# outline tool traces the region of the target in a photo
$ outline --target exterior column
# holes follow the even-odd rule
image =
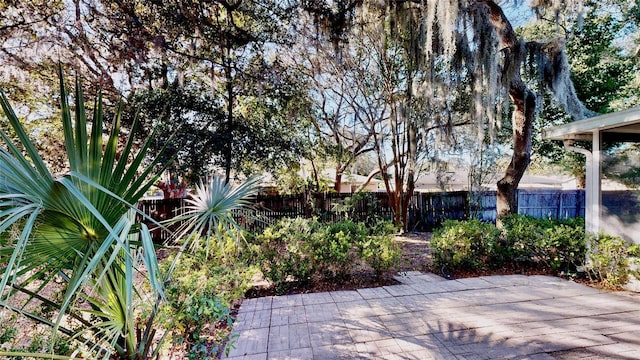
[[[595,167],[599,174],[599,166],[594,166],[595,162],[594,157],[592,152],[582,148],[572,146],[572,140],[564,140],[565,149],[585,155],[586,159],[585,164],[586,189],[585,190],[585,230],[587,234],[595,232],[597,234],[598,221],[595,217],[600,212],[595,210],[599,207],[599,191],[600,186],[599,177],[594,176],[594,169]],[[595,179],[598,179],[597,183],[598,185],[596,190]],[[598,159],[599,157],[599,145],[598,148]],[[592,148],[596,148],[595,144]]]
[[[598,235],[600,231],[601,207],[602,200],[601,199],[601,135],[599,130],[594,130],[593,133],[592,147],[591,176],[591,186],[587,185],[587,190],[591,195],[592,200],[590,205],[592,218],[591,219],[591,227],[586,229],[593,234]]]
[[[586,177],[585,192],[585,229],[587,233],[593,232],[594,226],[594,218],[595,212],[593,211],[595,206],[594,189],[593,182],[594,184],[593,169],[593,157],[591,152],[585,150],[586,162],[586,168],[585,173]]]

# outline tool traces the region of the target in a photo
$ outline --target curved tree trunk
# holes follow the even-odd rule
[[[512,119],[513,131],[513,154],[510,163],[506,169],[504,177],[497,182],[497,199],[496,205],[498,222],[504,216],[510,214],[517,213],[517,189],[520,181],[530,162],[532,126],[535,113],[535,96],[532,91],[526,88],[521,80],[519,84],[512,84],[509,92],[511,98],[514,103],[514,110]]]
[[[490,20],[497,32],[505,59],[502,75],[503,79],[510,79],[508,83],[509,94],[514,106],[512,121],[513,131],[513,154],[509,165],[506,170],[503,178],[497,182],[497,199],[496,203],[498,224],[501,217],[517,212],[517,189],[520,181],[530,162],[532,126],[535,114],[536,99],[535,95],[525,84],[522,80],[520,74],[523,47],[518,40],[512,27],[501,8],[493,1],[484,1],[489,10]]]

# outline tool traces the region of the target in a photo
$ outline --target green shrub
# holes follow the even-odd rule
[[[369,235],[373,236],[397,234],[399,230],[399,227],[395,225],[395,224],[392,220],[378,219],[371,223],[368,227]]]
[[[294,218],[296,219],[283,219],[264,230],[262,234],[257,235],[254,240],[255,244],[259,246],[259,252],[261,269],[264,275],[274,283],[277,291],[281,290],[288,281],[298,281],[304,283],[310,281],[312,256],[310,255],[307,240],[319,229],[319,225],[315,219]]]
[[[630,275],[634,273],[630,267],[632,257],[637,257],[639,247],[635,244],[630,245],[620,237],[603,234],[598,237],[592,236],[589,237],[590,248],[589,259],[589,266],[587,273],[592,281],[600,283],[603,287],[614,288],[621,286],[627,283]]]
[[[354,250],[354,244],[366,236],[366,229],[362,226],[355,223],[349,220],[347,220],[324,226],[318,226],[313,234],[308,239],[309,251],[313,261],[313,267],[314,273],[320,275],[326,279],[340,278],[344,279],[349,276],[354,262],[358,256]]]
[[[200,293],[195,296],[188,296],[186,301],[182,305],[181,311],[175,314],[175,326],[173,329],[173,343],[184,345],[188,359],[215,359],[227,334],[225,333],[219,333],[212,337],[216,323],[225,323],[230,327],[232,324],[229,308],[218,296],[207,296]]]
[[[461,221],[446,220],[441,228],[435,231],[431,243],[435,266],[447,268],[451,271],[470,270],[478,270],[512,265],[525,266],[543,262],[556,271],[565,270],[575,270],[577,266],[583,264],[586,251],[583,219],[561,220],[540,219],[518,215],[511,215],[503,219],[503,232],[491,224],[483,223],[477,220]]]
[[[256,270],[254,267],[246,266],[223,264],[207,261],[200,257],[185,257],[182,262],[176,269],[176,276],[168,286],[167,293],[170,297],[172,301],[185,302],[185,296],[217,296],[224,300],[225,303],[229,303],[234,300],[242,298],[251,285],[251,279]]]
[[[554,270],[575,270],[576,267],[584,262],[585,251],[584,220],[580,218],[563,220],[547,219],[541,219],[519,215],[511,215],[503,219],[504,233],[504,250],[502,254],[502,260],[507,261],[511,259],[516,262],[541,262],[547,264]]]
[[[555,226],[545,229],[542,247],[545,261],[555,270],[575,271],[578,266],[584,264],[586,249],[585,231],[583,227],[560,224],[555,225]]]
[[[466,221],[447,220],[443,223],[442,227],[436,230],[431,240],[431,246],[433,253],[434,264],[438,267],[444,267],[450,270],[477,269],[486,267],[493,248],[498,241],[500,232],[494,225],[485,223],[475,219]]]
[[[219,347],[227,336],[226,330],[217,330],[215,324],[221,322],[230,324],[229,307],[232,301],[242,298],[251,285],[251,279],[258,269],[243,261],[246,250],[238,247],[230,237],[223,237],[220,242],[211,244],[208,250],[201,248],[192,254],[183,253],[175,268],[171,281],[166,286],[167,305],[163,308],[159,317],[162,325],[170,331],[173,345],[183,347],[189,359],[213,359],[219,351]],[[162,261],[161,268],[166,271],[173,260],[172,254]]]
[[[253,241],[259,248],[262,270],[264,275],[274,283],[277,292],[282,292],[286,287],[287,282],[292,281],[306,282],[311,280],[312,275],[323,280],[345,280],[351,277],[355,266],[363,261],[372,267],[378,276],[394,266],[400,256],[400,249],[389,235],[371,235],[380,233],[395,232],[395,228],[386,222],[380,221],[373,227],[347,220],[330,224],[323,224],[314,219],[296,219],[284,219],[257,235]]]
[[[388,235],[377,235],[375,236],[370,236],[360,241],[358,247],[362,258],[368,265],[372,267],[377,277],[390,270],[396,266],[400,260],[401,256],[401,252],[400,245],[394,241],[392,237]]]
[[[506,217],[502,220],[504,231],[505,250],[502,254],[504,258],[503,260],[512,259],[516,261],[528,261],[535,257],[540,257],[543,251],[542,246],[544,239],[544,230],[550,226],[549,220],[539,219],[527,216],[513,214]]]

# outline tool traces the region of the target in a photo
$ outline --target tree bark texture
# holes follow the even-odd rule
[[[503,178],[498,181],[497,186],[497,198],[496,202],[497,214],[498,219],[510,214],[517,213],[517,189],[520,181],[530,162],[532,126],[535,113],[535,94],[523,85],[512,84],[509,92],[514,105],[514,109],[512,118],[513,132],[513,153],[509,164],[506,170]]]
[[[497,182],[497,200],[496,204],[498,220],[506,215],[517,212],[517,189],[520,181],[530,162],[531,152],[531,143],[532,127],[535,114],[536,98],[534,93],[529,89],[521,79],[520,72],[524,48],[518,40],[510,23],[499,5],[492,1],[484,1],[489,10],[490,21],[494,26],[499,38],[503,55],[505,56],[502,77],[507,80],[509,96],[514,105],[512,120],[513,132],[513,155],[503,177]]]

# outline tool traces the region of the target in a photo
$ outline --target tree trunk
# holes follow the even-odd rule
[[[343,171],[342,172],[341,166],[337,166],[335,170],[336,170],[334,186],[334,190],[338,193],[340,193],[341,184]]]
[[[416,167],[417,143],[417,126],[412,120],[408,127],[409,136],[408,137],[409,144],[408,145],[409,150],[408,153],[408,162],[407,177],[406,192],[404,195],[402,206],[402,216],[403,228],[405,232],[408,231],[409,211],[409,205],[415,189]]]
[[[413,98],[413,79],[414,73],[412,69],[407,77],[406,102],[403,114],[407,129],[407,168],[406,191],[404,194],[402,201],[402,222],[404,232],[408,231],[408,226],[409,214],[408,210],[410,201],[413,195],[415,187],[416,169],[418,146],[417,132],[418,133],[417,125],[414,120],[411,113]],[[409,67],[414,68],[413,64]]]
[[[233,144],[233,133],[234,129],[233,118],[233,88],[231,70],[230,65],[225,65],[226,87],[228,99],[227,110],[227,119],[225,139],[224,156],[225,178],[225,183],[229,183],[232,164]]]
[[[517,213],[517,189],[520,181],[530,162],[532,126],[535,114],[536,98],[534,93],[523,82],[520,75],[520,71],[523,54],[521,45],[510,23],[499,5],[492,1],[484,1],[489,10],[490,20],[494,27],[499,38],[505,58],[502,73],[503,79],[511,79],[508,83],[509,94],[514,106],[512,119],[513,133],[513,154],[509,165],[506,170],[503,178],[497,182],[497,199],[496,203],[498,226],[501,218],[509,214]]]
[[[510,163],[506,169],[504,177],[497,182],[497,200],[496,204],[498,223],[501,218],[510,214],[517,213],[517,188],[530,162],[532,126],[535,113],[535,96],[520,80],[520,84],[512,84],[510,91],[510,96],[514,104],[514,110],[512,119],[513,131],[513,154]]]
[[[225,46],[222,52],[223,56],[222,62],[224,67],[225,83],[228,100],[227,107],[226,140],[223,156],[224,156],[225,180],[225,184],[229,183],[232,165],[234,134],[234,119],[233,115],[234,101],[232,58],[232,50],[230,40],[227,36]],[[227,19],[227,26],[231,26],[233,22],[230,15]]]

